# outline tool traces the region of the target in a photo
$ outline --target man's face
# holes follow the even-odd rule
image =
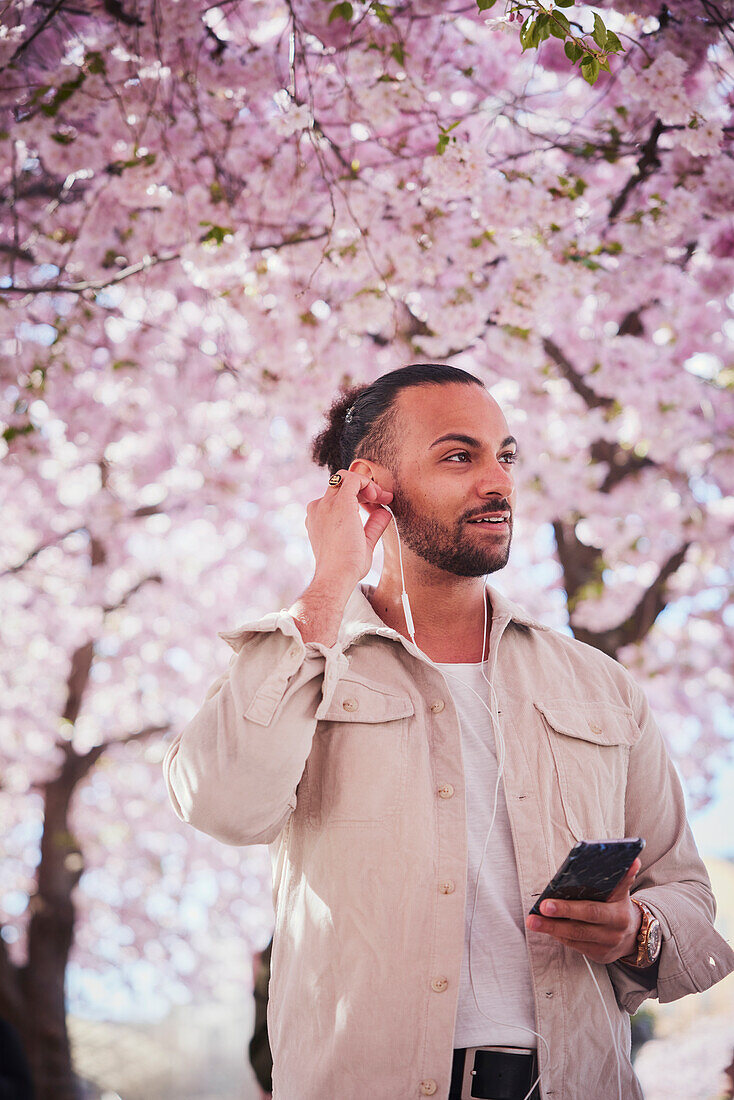
[[[513,469],[517,447],[498,404],[482,387],[474,384],[449,383],[408,388],[396,397],[396,431],[399,450],[398,469],[394,472],[392,509],[397,519],[400,537],[411,550],[427,562],[450,573],[462,576],[481,576],[499,570],[508,563],[515,504]]]

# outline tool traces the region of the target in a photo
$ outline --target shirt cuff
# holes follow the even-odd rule
[[[279,632],[291,642],[275,663],[273,669],[256,691],[245,714],[247,719],[263,726],[269,725],[279,704],[283,699],[289,681],[307,659],[318,658],[324,660],[324,672],[322,690],[322,700],[315,715],[318,720],[329,706],[340,678],[349,669],[349,662],[338,643],[328,646],[319,642],[305,642],[292,614],[286,609],[268,614],[257,620],[250,621],[231,631],[219,631],[217,635],[225,640],[237,655],[252,640],[265,633]]]

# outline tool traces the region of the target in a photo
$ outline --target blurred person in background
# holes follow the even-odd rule
[[[17,1031],[8,1021],[0,1017],[0,1100],[34,1100],[34,1093],[29,1066]]]
[[[253,1032],[248,1047],[249,1061],[260,1087],[260,1100],[268,1100],[272,1095],[272,1056],[268,1039],[267,1022],[268,989],[270,974],[270,960],[273,940],[271,935],[270,941],[263,950],[253,956],[253,989],[255,1004],[255,1018]]]

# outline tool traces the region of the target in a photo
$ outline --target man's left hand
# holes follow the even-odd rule
[[[544,917],[526,916],[526,928],[547,934],[598,963],[608,964],[637,951],[637,938],[642,921],[642,914],[630,899],[630,888],[641,867],[641,861],[637,857],[625,876],[605,902],[597,902],[576,900],[546,899],[539,906]]]

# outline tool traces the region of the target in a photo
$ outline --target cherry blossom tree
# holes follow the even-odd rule
[[[718,761],[730,750],[724,714],[732,696],[732,645],[725,610],[731,571],[732,298],[734,250],[732,2],[689,0],[663,5],[631,0],[623,8],[433,0],[338,3],[316,0],[203,3],[151,0],[22,0],[6,7],[0,32],[2,448],[3,523],[0,649],[3,677],[0,908],[0,1013],[16,1024],[29,1052],[40,1100],[76,1097],[64,1020],[65,987],[82,1005],[117,967],[135,995],[183,1001],[195,982],[244,982],[247,953],[269,937],[269,871],[264,850],[230,849],[179,825],[167,803],[159,766],[168,732],[181,729],[226,666],[227,648],[217,633],[292,600],[308,579],[311,560],[303,526],[305,501],[323,492],[323,473],[308,465],[308,443],[334,391],[411,361],[450,361],[480,375],[500,400],[522,445],[515,558],[499,583],[527,607],[626,663],[646,687],[696,806],[705,802]]]

